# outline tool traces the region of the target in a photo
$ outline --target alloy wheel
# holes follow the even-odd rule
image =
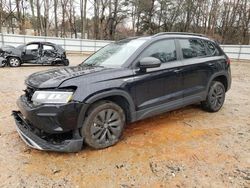
[[[109,143],[113,141],[118,139],[121,133],[122,122],[121,118],[117,112],[115,110],[111,109],[106,109],[101,111],[94,117],[93,123],[90,130],[92,138],[98,142],[99,143]]]
[[[224,99],[224,92],[223,88],[219,85],[216,85],[216,87],[213,87],[211,92],[210,97],[209,99],[211,104],[215,109],[219,108],[223,105]]]
[[[16,58],[11,58],[9,61],[10,66],[15,67],[19,66],[20,65],[20,61]]]

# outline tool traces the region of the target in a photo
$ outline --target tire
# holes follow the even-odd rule
[[[18,67],[22,64],[21,63],[20,59],[19,59],[15,57],[10,57],[8,60],[8,62],[9,66],[14,67]]]
[[[92,105],[89,109],[82,128],[81,129],[81,133],[84,139],[86,144],[95,149],[100,149],[109,147],[116,144],[121,136],[125,125],[125,115],[123,109],[118,105],[112,102],[108,101],[101,101]]]
[[[68,66],[69,64],[69,60],[65,60],[63,64],[64,66]]]
[[[220,110],[224,103],[225,97],[225,89],[224,85],[220,82],[216,81],[213,81],[211,84],[206,100],[201,103],[202,108],[206,111],[211,112],[216,112]]]

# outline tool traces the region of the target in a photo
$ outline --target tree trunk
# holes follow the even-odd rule
[[[47,36],[48,36],[49,24],[49,0],[45,0],[44,3],[44,35]]]
[[[40,21],[41,23],[41,19],[40,16],[41,18],[40,9],[40,0],[37,0],[37,25],[38,35],[41,35],[41,24]]]
[[[17,14],[18,24],[19,30],[19,34],[22,34],[23,30],[22,25],[22,18],[20,6],[20,0],[16,0],[16,6]]]
[[[110,39],[113,40],[115,39],[116,26],[118,25],[116,24],[117,18],[117,14],[118,4],[118,0],[114,0],[114,7],[113,16],[111,20],[110,36]]]
[[[94,37],[95,39],[99,39],[99,0],[94,0]]]
[[[2,33],[2,25],[3,21],[2,23],[2,17],[3,7],[2,0],[0,0],[0,33]]]
[[[58,37],[58,24],[57,21],[58,23],[57,12],[58,0],[54,0],[54,15],[55,29],[55,36]]]
[[[33,0],[28,1],[30,2],[31,11],[32,15],[32,21],[33,25],[34,29],[33,27],[34,31],[34,35],[37,35],[36,26],[34,23],[35,16],[34,9],[34,4]]]

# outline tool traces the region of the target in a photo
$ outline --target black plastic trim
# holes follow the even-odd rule
[[[70,140],[65,140],[58,144],[54,144],[45,140],[41,138],[33,132],[32,131],[31,125],[27,122],[19,111],[13,111],[12,114],[14,117],[16,124],[16,128],[18,133],[25,143],[31,147],[39,150],[43,150],[61,152],[76,152],[81,150],[82,148],[83,142],[83,138],[81,138],[79,133],[78,135],[74,134],[74,138]]]

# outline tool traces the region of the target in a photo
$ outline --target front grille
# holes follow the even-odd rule
[[[25,93],[25,95],[27,99],[27,101],[31,102],[32,97],[34,93],[36,90],[35,89],[28,86],[24,91]]]

